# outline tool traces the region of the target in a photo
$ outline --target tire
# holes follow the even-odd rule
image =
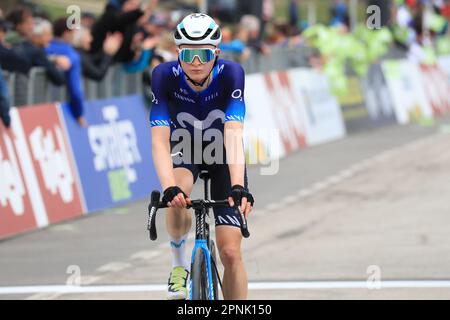
[[[192,267],[191,274],[192,284],[191,288],[192,292],[192,300],[208,300],[207,275],[207,270],[206,259],[202,249],[198,248],[195,253],[194,259],[194,263]]]
[[[213,282],[214,296],[214,300],[219,300],[218,281],[218,273],[217,275],[218,269],[216,255],[216,249],[214,241],[211,241],[210,244],[211,260],[212,260],[211,264],[212,276]],[[215,264],[217,268],[217,272],[216,273],[216,268],[214,268],[214,264]]]

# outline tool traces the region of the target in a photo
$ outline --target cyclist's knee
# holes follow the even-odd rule
[[[241,263],[242,259],[241,252],[239,247],[231,246],[224,246],[223,248],[219,248],[219,252],[221,260],[225,268],[233,267],[237,264]]]

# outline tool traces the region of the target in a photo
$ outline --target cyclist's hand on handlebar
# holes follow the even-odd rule
[[[180,208],[184,208],[188,205],[191,205],[191,200],[180,188],[176,186],[173,186],[168,188],[164,191],[164,195],[162,201],[162,202],[167,204],[170,207]]]
[[[240,210],[245,216],[247,218],[248,215],[251,211],[254,203],[254,199],[252,195],[248,190],[243,187],[239,185],[234,185],[232,188],[232,192],[230,198],[229,196],[229,200],[230,206],[238,205]]]

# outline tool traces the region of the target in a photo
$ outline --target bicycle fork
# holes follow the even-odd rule
[[[194,266],[195,255],[196,251],[200,248],[204,255],[206,262],[206,266],[208,286],[208,300],[214,300],[214,295],[215,295],[213,283],[212,272],[212,267],[211,256],[210,251],[208,246],[209,238],[209,225],[205,221],[207,215],[207,211],[206,207],[201,209],[195,209],[196,225],[196,238],[194,247],[192,252],[191,265]],[[190,283],[190,290],[189,292],[190,300],[192,300],[192,288],[193,280],[191,276]],[[201,270],[196,270],[197,272],[201,272]]]

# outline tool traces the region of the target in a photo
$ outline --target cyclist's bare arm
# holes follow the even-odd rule
[[[176,184],[175,178],[173,172],[173,165],[170,150],[170,128],[165,126],[152,127],[152,151],[153,159],[158,176],[163,190],[167,188]]]
[[[152,153],[156,171],[157,173],[163,190],[176,185],[176,180],[173,171],[173,165],[170,148],[170,127],[164,126],[157,126],[152,128]],[[171,206],[176,207],[186,207],[186,202],[182,193],[179,193],[173,200],[171,203]]]
[[[225,136],[224,141],[227,157],[227,162],[229,167],[230,173],[231,182],[232,186],[237,185],[244,186],[245,164],[245,156],[243,142],[243,123],[236,121],[229,121],[225,123]],[[251,207],[246,198],[244,198],[241,204],[241,208],[242,212],[246,215],[251,211]],[[230,197],[230,205],[234,206],[233,200]]]

